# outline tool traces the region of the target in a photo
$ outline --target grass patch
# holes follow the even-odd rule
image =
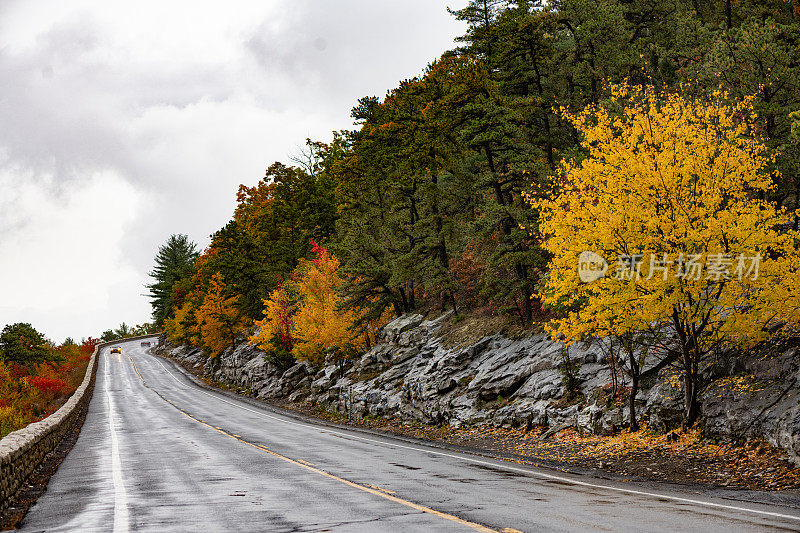
[[[513,338],[517,335],[521,336],[532,331],[516,326],[510,322],[507,316],[492,314],[484,312],[473,312],[445,320],[445,324],[439,329],[437,335],[441,340],[442,346],[449,349],[466,347],[475,343],[487,336],[499,333]]]
[[[384,371],[380,370],[369,371],[356,373],[352,373],[349,377],[355,382],[362,382],[369,381],[379,376]]]

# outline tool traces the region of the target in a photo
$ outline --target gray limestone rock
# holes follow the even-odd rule
[[[340,376],[340,369],[332,363],[318,370],[303,361],[282,372],[264,360],[264,352],[245,343],[223,352],[217,360],[211,360],[200,350],[188,347],[170,347],[166,353],[197,372],[245,390],[262,399],[310,400],[333,410],[353,416],[389,416],[429,423],[448,423],[454,426],[488,424],[499,427],[558,427],[564,425],[597,434],[610,434],[630,424],[627,406],[603,404],[601,389],[610,382],[610,371],[597,345],[569,347],[569,358],[581,364],[577,375],[584,401],[566,405],[559,363],[565,348],[542,333],[514,340],[497,335],[487,336],[467,347],[447,348],[436,334],[448,315],[428,320],[416,314],[397,318],[382,329],[382,342],[370,349]],[[748,377],[747,387],[729,387],[724,383],[712,384],[703,397],[701,412],[704,431],[731,440],[758,436],[786,450],[796,463],[800,465],[800,400],[799,351],[795,347],[773,358],[753,357],[738,363]],[[653,429],[670,430],[682,422],[683,402],[681,385],[672,385],[663,373],[641,390],[637,398],[638,411]]]

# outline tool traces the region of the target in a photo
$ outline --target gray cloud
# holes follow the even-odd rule
[[[400,80],[417,74],[451,44],[461,28],[446,14],[446,4],[428,0],[373,2],[368,0],[240,2],[222,10],[222,4],[145,2],[115,6],[107,2],[86,0],[74,3],[17,0],[0,3],[0,147],[0,252],[0,270],[25,279],[0,279],[0,325],[29,317],[52,337],[92,335],[121,321],[140,322],[149,319],[147,301],[140,296],[156,248],[170,233],[183,232],[202,243],[232,215],[238,183],[255,184],[271,161],[282,160],[308,137],[327,139],[331,130],[350,127],[349,109],[363,95],[381,95]],[[28,302],[19,287],[34,287],[38,281],[26,272],[71,284],[66,294],[94,294],[89,303],[76,300],[70,313],[62,303]],[[81,251],[43,268],[44,259],[27,256],[65,242]],[[97,221],[82,215],[87,197],[105,204]],[[107,276],[80,263],[94,254],[103,254],[102,268],[120,274]],[[59,215],[55,218],[42,216],[43,210]],[[131,212],[125,206],[132,201],[137,209]],[[109,231],[94,231],[99,223]]]

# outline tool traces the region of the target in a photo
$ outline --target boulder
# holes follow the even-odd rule
[[[425,319],[419,314],[411,314],[401,316],[390,322],[382,329],[382,338],[385,343],[398,343],[401,334],[410,330],[417,328]]]

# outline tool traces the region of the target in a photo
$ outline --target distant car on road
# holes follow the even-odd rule
[[[147,341],[143,341],[142,343],[141,341],[141,347],[149,347],[151,346],[151,342]]]
[[[119,346],[115,346],[111,348],[110,353],[121,353],[121,349]]]

